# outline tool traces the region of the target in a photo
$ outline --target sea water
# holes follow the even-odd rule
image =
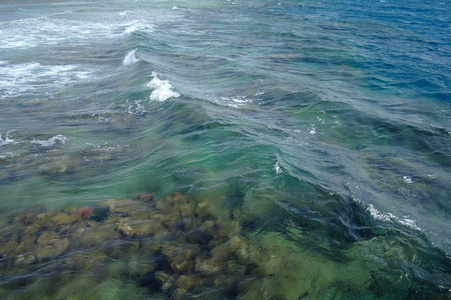
[[[0,207],[3,243],[17,237],[18,215],[41,204],[51,213],[74,207],[92,207],[108,198],[128,198],[153,191],[160,199],[180,192],[194,203],[208,203],[218,218],[238,225],[240,236],[273,260],[256,271],[248,267],[241,279],[187,288],[182,297],[269,299],[275,297],[291,299],[306,298],[406,298],[449,297],[451,238],[450,212],[451,186],[451,59],[450,24],[451,6],[448,0],[426,1],[299,1],[215,0],[175,1],[127,0],[61,1],[5,0],[0,5]],[[19,291],[39,291],[52,298],[72,281],[82,286],[93,270],[77,271],[68,279],[56,271],[46,272],[48,261],[38,259],[14,274],[15,266],[2,254],[1,294],[13,298],[27,297]],[[89,291],[109,290],[113,299],[129,288],[142,297],[176,297],[173,289],[164,290],[130,275],[124,268],[95,280]],[[56,256],[60,271],[65,269],[68,258],[81,249],[71,245]],[[12,279],[33,278],[38,272],[58,288],[43,287],[32,280],[11,284]],[[254,282],[243,291],[236,287],[243,282]],[[45,229],[35,232],[36,244]],[[342,274],[353,270],[356,275],[343,278]],[[317,270],[328,270],[328,275],[318,275]],[[55,227],[59,234],[66,234],[62,227]],[[122,286],[122,291],[104,287]],[[173,282],[181,281],[176,271]],[[252,281],[258,272],[260,281]],[[135,236],[135,243],[144,243]]]

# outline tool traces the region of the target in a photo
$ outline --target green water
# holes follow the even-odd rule
[[[0,298],[5,299],[432,299],[449,299],[451,285],[449,201],[450,164],[449,47],[446,5],[416,1],[407,5],[398,1],[370,3],[346,1],[239,1],[96,1],[86,2],[60,2],[10,1],[0,4],[0,164]]]

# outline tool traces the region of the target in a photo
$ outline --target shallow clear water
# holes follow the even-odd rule
[[[262,259],[240,263],[260,266],[255,272],[246,267],[242,286],[224,277],[206,289],[188,287],[183,297],[210,297],[311,299],[449,297],[451,240],[450,236],[451,162],[451,42],[449,1],[291,1],[99,1],[21,1],[3,1],[0,7],[0,205],[3,244],[16,234],[17,218],[32,206],[43,205],[53,213],[69,207],[94,206],[107,198],[130,198],[140,193],[154,192],[160,199],[177,192],[185,195],[193,206],[206,202],[220,222],[236,224],[240,236]],[[83,287],[94,270],[72,270],[65,259],[79,253],[81,245],[73,245],[70,231],[52,223],[61,240],[70,239],[69,248],[55,255],[56,267],[49,268],[47,259],[38,259],[13,274],[10,259],[3,253],[4,278],[23,278],[40,272],[58,284],[54,290],[36,281],[10,285],[11,279],[3,279],[1,292],[13,298],[27,297],[26,291],[41,290],[46,296],[57,297],[55,290],[69,291],[68,280]],[[104,297],[112,299],[131,289],[140,297],[175,297],[174,289],[162,290],[137,275],[120,268],[117,273],[109,271],[87,290],[105,291],[110,286],[122,286]],[[136,253],[154,235],[129,237],[123,234],[114,238],[141,245],[125,252]],[[86,265],[97,257],[97,252],[84,256]],[[47,229],[41,228],[30,235],[38,239]],[[212,240],[207,254],[224,240]],[[108,257],[109,245],[99,251]],[[52,269],[67,269],[65,276]],[[264,265],[265,256],[276,258]],[[256,271],[262,278],[252,281]]]

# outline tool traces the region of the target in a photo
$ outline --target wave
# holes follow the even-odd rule
[[[242,95],[227,97],[224,96],[220,97],[212,97],[214,98],[204,95],[201,97],[205,98],[210,102],[223,107],[227,107],[235,109],[245,109],[249,108],[249,104],[253,103],[254,101],[253,99],[249,99],[247,95]]]
[[[158,74],[154,71],[152,73],[153,79],[146,85],[150,88],[154,89],[151,94],[150,97],[151,100],[162,102],[167,100],[171,98],[176,98],[180,96],[181,95],[177,92],[173,91],[173,88],[171,84],[166,80],[161,80],[158,78]]]
[[[124,105],[121,106],[125,108],[125,112],[128,114],[133,115],[143,115],[147,113],[144,106],[140,103],[142,102],[138,100],[133,101],[127,100]]]
[[[126,11],[122,11],[124,12],[119,13],[119,15],[124,16],[128,15],[132,12],[128,10]]]
[[[279,162],[277,161],[275,165],[274,164],[274,169],[276,173],[276,174],[280,174],[284,173],[280,166]]]
[[[144,24],[136,20],[134,20],[134,21],[126,25],[126,27],[124,31],[122,32],[125,34],[131,34],[138,31],[150,33],[154,31],[154,29],[152,25]]]
[[[123,66],[129,66],[134,64],[138,62],[140,60],[136,58],[135,54],[137,49],[135,49],[130,51],[129,51],[126,55],[123,60]]]
[[[415,221],[406,217],[402,218],[400,218],[390,213],[385,213],[381,212],[374,207],[374,205],[370,204],[366,207],[367,210],[371,215],[374,219],[391,222],[397,222],[404,225],[417,230],[422,231],[420,227],[418,227]]]
[[[41,146],[46,147],[50,147],[57,143],[57,141],[59,141],[63,144],[65,144],[65,143],[68,139],[66,136],[62,135],[57,135],[45,140],[34,140],[29,143],[39,144]]]
[[[10,97],[16,97],[28,93],[36,91],[54,91],[58,88],[67,84],[83,81],[91,78],[92,73],[91,70],[86,70],[85,66],[79,65],[45,65],[35,62],[27,62],[29,63],[17,64],[0,64],[0,100]]]
[[[15,143],[16,142],[12,139],[11,139],[9,135],[10,135],[11,131],[8,131],[5,135],[5,136],[3,139],[1,132],[0,135],[0,147],[6,145]]]
[[[88,40],[109,38],[115,35],[116,26],[93,22],[83,22],[68,20],[45,18],[30,19],[18,20],[10,22],[5,22],[0,25],[0,36],[2,39],[0,49],[25,48],[35,47],[41,45],[56,45],[65,41],[74,42],[84,40]]]
[[[15,20],[7,22],[0,22],[0,37],[3,41],[0,45],[0,49],[22,49],[31,48],[43,45],[57,45],[66,43],[76,45],[80,43],[88,43],[118,39],[138,31],[148,33],[155,31],[152,24],[148,24],[144,21],[135,20],[131,21],[120,18],[120,20],[111,20],[108,22],[98,22],[94,19],[89,21],[81,21],[61,18],[49,17],[40,17],[27,19]]]

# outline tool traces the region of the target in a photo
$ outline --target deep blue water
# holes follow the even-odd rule
[[[368,269],[376,284],[361,284],[353,277],[343,280],[359,286],[348,293],[325,286],[326,295],[310,291],[310,297],[327,299],[352,297],[357,298],[449,297],[451,237],[450,209],[451,189],[451,2],[445,1],[345,1],[259,1],[255,0],[135,1],[15,1],[3,0],[0,9],[0,214],[5,220],[24,209],[37,205],[60,210],[72,206],[93,205],[108,198],[131,197],[142,192],[155,192],[160,198],[177,192],[215,207],[215,212],[238,223],[241,233],[269,251],[293,251],[282,241],[290,241],[302,254],[317,256],[327,270]],[[334,258],[343,256],[356,263],[337,266]],[[381,294],[374,286],[387,288],[389,295]],[[3,230],[5,236],[11,235],[10,222]],[[291,299],[295,293],[286,292],[283,297]],[[278,278],[294,279],[282,272]],[[273,248],[280,243],[283,250]]]

